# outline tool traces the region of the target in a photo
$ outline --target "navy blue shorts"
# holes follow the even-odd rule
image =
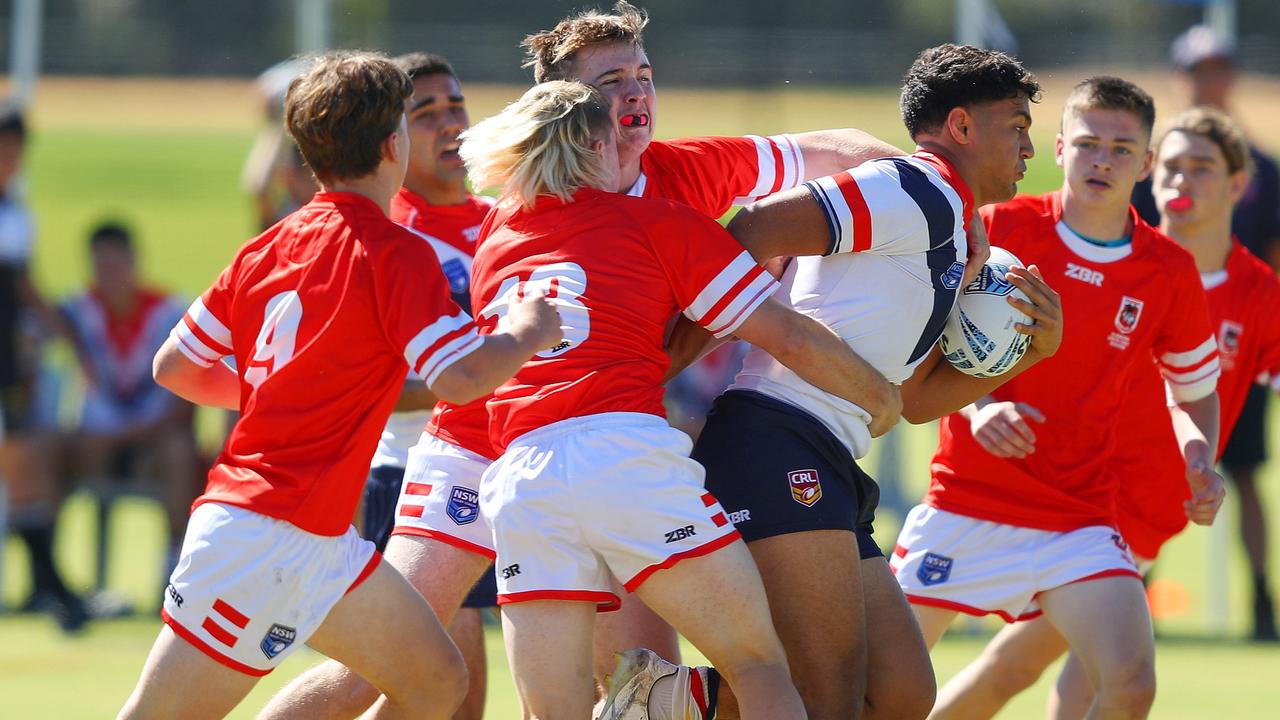
[[[752,391],[730,390],[716,400],[691,456],[706,468],[706,487],[719,501],[747,543],[772,536],[818,530],[848,530],[856,535],[862,559],[884,556],[872,538],[874,515],[880,497],[877,483],[856,465],[847,447],[821,422],[799,408]]]
[[[390,466],[379,466],[371,469],[365,485],[363,499],[363,524],[362,537],[375,543],[380,552],[384,550],[395,524],[395,512],[406,468]],[[463,607],[482,608],[497,606],[497,587],[495,570],[490,569],[477,582],[463,602]]]

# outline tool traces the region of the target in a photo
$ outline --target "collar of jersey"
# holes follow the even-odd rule
[[[1084,238],[1072,230],[1064,221],[1059,218],[1055,225],[1059,237],[1070,250],[1081,258],[1097,263],[1107,263],[1119,261],[1133,254],[1133,243],[1129,242],[1119,245],[1104,246],[1093,243]]]
[[[936,169],[943,178],[956,192],[962,201],[966,227],[972,217],[974,209],[974,201],[972,192],[955,168],[945,157],[917,148],[916,152],[911,156],[923,161]]]
[[[326,203],[337,206],[360,207],[366,210],[371,209],[381,215],[385,216],[381,208],[371,199],[358,193],[346,191],[323,191],[317,193],[308,204]]]

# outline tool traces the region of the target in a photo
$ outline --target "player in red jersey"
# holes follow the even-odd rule
[[[703,489],[701,466],[689,459],[690,439],[662,421],[661,384],[668,362],[662,347],[667,325],[680,312],[715,335],[734,334],[767,350],[815,384],[846,399],[870,403],[873,434],[881,434],[896,416],[896,390],[825,327],[768,298],[777,283],[716,223],[679,204],[611,194],[618,172],[613,120],[603,96],[582,83],[555,81],[538,85],[502,113],[467,132],[462,151],[475,186],[504,183],[504,199],[486,221],[474,274],[473,304],[482,327],[503,327],[509,301],[544,287],[561,308],[566,341],[530,361],[489,400],[492,440],[504,453],[487,471],[481,489],[481,510],[492,523],[509,657],[526,716],[564,719],[589,716],[592,701],[591,652],[595,613],[618,606],[618,582],[667,619],[709,655],[738,688],[745,717],[804,717],[804,710],[790,680],[754,564],[715,498]]]
[[[1216,330],[1222,374],[1216,387],[1220,398],[1220,438],[1216,456],[1220,458],[1230,432],[1239,417],[1248,391],[1258,376],[1280,377],[1280,319],[1268,309],[1280,306],[1280,284],[1272,270],[1231,237],[1233,210],[1249,181],[1249,149],[1239,129],[1223,113],[1207,108],[1193,108],[1178,115],[1166,126],[1157,148],[1153,185],[1162,220],[1161,230],[1193,254],[1206,291],[1211,319]],[[1111,461],[1122,481],[1117,494],[1118,528],[1143,567],[1155,560],[1162,545],[1185,527],[1191,510],[1183,460],[1171,424],[1153,421],[1166,405],[1164,381],[1155,368],[1138,367],[1118,424],[1126,429],[1124,443],[1117,447]],[[944,701],[953,713],[967,717],[989,717],[1018,692],[1033,684],[1051,662],[1069,649],[1066,642],[1047,620],[1039,618],[1005,628],[983,655],[949,691]],[[1094,692],[1078,660],[1071,655],[1048,702],[1047,717],[1083,718],[1093,701]]]
[[[1186,479],[1194,496],[1189,514],[1199,522],[1210,522],[1222,500],[1222,479],[1211,469],[1218,436],[1218,357],[1203,293],[1191,255],[1141,221],[1128,204],[1133,184],[1152,167],[1148,148],[1155,107],[1147,94],[1127,81],[1099,76],[1080,83],[1067,99],[1055,152],[1066,177],[1062,190],[1045,196],[1021,198],[982,212],[994,243],[1039,266],[1062,295],[1063,315],[1071,320],[1059,353],[968,408],[944,419],[928,494],[907,519],[891,563],[932,647],[958,612],[999,615],[1010,622],[1045,614],[1077,650],[1092,683],[1099,689],[1097,712],[1106,717],[1146,717],[1154,696],[1154,649],[1149,615],[1136,564],[1115,527],[1113,500],[1119,478],[1108,460],[1122,431],[1115,425],[1133,369],[1156,361],[1171,391],[1171,414],[1187,465]],[[946,687],[935,715],[947,717]]]
[[[409,365],[441,396],[463,401],[489,392],[534,352],[559,342],[558,318],[551,303],[536,296],[515,306],[505,332],[482,339],[447,293],[442,274],[423,273],[437,262],[427,245],[385,217],[391,198],[403,183],[409,147],[404,107],[413,90],[410,79],[384,56],[354,53],[325,55],[289,87],[285,122],[324,189],[311,202],[244,246],[207,292],[196,300],[155,357],[156,381],[191,401],[242,412],[194,507],[180,561],[165,595],[162,629],[121,717],[223,717],[302,641],[350,665],[384,691],[373,717],[448,717],[465,693],[466,673],[456,650],[420,596],[349,526],[373,449]],[[419,651],[406,659],[382,652],[393,643],[409,643]],[[221,361],[234,355],[237,372]]]

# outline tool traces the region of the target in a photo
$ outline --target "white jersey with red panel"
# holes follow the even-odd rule
[[[1118,478],[1108,461],[1125,428],[1116,426],[1133,368],[1156,359],[1176,401],[1192,401],[1213,394],[1219,373],[1218,355],[1200,278],[1190,254],[1130,213],[1131,243],[1106,248],[1081,239],[1062,222],[1059,194],[1020,198],[981,211],[993,244],[1010,250],[1025,263],[1036,264],[1059,294],[1068,324],[1059,352],[991,393],[996,400],[1026,402],[1042,412],[1046,422],[1036,425],[1036,451],[1025,458],[996,458],[973,440],[968,420],[955,413],[942,420],[939,447],[931,465],[931,484],[924,503],[949,512],[1008,525],[1061,532],[1094,525],[1114,525],[1114,493]]]
[[[735,205],[746,205],[768,195],[798,186],[805,178],[805,168],[803,154],[793,136],[784,134],[775,136],[704,137],[652,142],[641,157],[641,175],[626,194],[630,196],[673,200],[690,207],[707,217],[718,218]]]
[[[136,291],[131,311],[122,316],[111,314],[99,293],[92,289],[66,301],[60,308],[78,342],[87,350],[98,381],[86,388],[81,424],[81,430],[93,433],[111,433],[123,431],[132,425],[155,423],[172,407],[177,398],[156,384],[152,375],[152,360],[175,324],[182,316],[185,304],[152,289],[143,288]]]
[[[1182,502],[1190,497],[1183,460],[1167,415],[1164,381],[1154,368],[1139,368],[1132,387],[1132,400],[1125,404],[1118,424],[1125,428],[1126,442],[1118,444],[1113,461],[1121,478],[1116,501],[1120,531],[1138,556],[1154,560],[1163,544],[1183,529],[1188,522]],[[1280,389],[1280,316],[1280,283],[1272,269],[1239,244],[1234,242],[1224,269],[1202,276],[1212,321],[1216,330],[1222,373],[1217,385],[1220,414],[1218,455],[1219,459],[1240,414],[1250,386],[1261,376],[1271,379],[1273,388]]]
[[[232,354],[241,380],[240,416],[209,476],[208,487],[196,504],[216,501],[287,521],[317,535],[339,536],[349,528],[377,440],[405,379],[406,364],[430,385],[451,364],[483,344],[472,323],[449,297],[442,273],[425,271],[437,265],[431,247],[387,218],[374,202],[358,194],[318,193],[312,201],[244,246],[210,289],[195,301],[173,333],[179,347],[191,361],[206,367]]]
[[[539,287],[558,303],[565,341],[528,361],[511,381],[499,387],[489,403],[491,438],[500,449],[516,436],[564,419],[607,412],[635,412],[663,416],[661,381],[670,362],[662,347],[669,320],[681,312],[718,337],[732,333],[778,286],[718,224],[683,205],[583,188],[568,203],[541,197],[533,210],[500,208],[489,218],[474,269],[473,305],[481,328],[493,329],[512,299]]]
[[[793,308],[827,325],[892,383],[905,382],[936,343],[956,298],[967,255],[967,226],[973,210],[972,194],[945,159],[921,151],[910,157],[885,158],[806,184],[826,216],[831,233],[831,249],[827,257],[799,257],[791,261],[781,282]],[[854,458],[861,457],[870,449],[869,414],[862,408],[812,386],[761,349],[751,349],[732,388],[752,390],[799,407],[820,420],[845,444]]]
[[[484,196],[469,196],[465,202],[454,205],[430,205],[425,199],[403,187],[391,202],[390,218],[418,235],[432,247],[447,281],[453,299],[470,315],[470,288],[471,268],[480,229],[485,216],[493,205],[492,199]],[[409,450],[419,439],[432,414],[430,410],[412,410],[392,413],[382,434],[373,460],[373,466],[405,467]],[[480,432],[487,432],[486,421],[478,424]]]

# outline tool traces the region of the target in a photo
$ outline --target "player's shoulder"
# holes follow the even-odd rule
[[[1271,266],[1234,240],[1227,264],[1228,278],[1227,282],[1233,286],[1241,288],[1242,292],[1274,295],[1280,292],[1280,279]]]
[[[1132,240],[1137,252],[1153,258],[1162,265],[1170,276],[1180,279],[1194,278],[1199,283],[1199,272],[1195,264],[1194,258],[1189,251],[1155,227],[1150,225],[1131,209],[1131,217],[1133,224]]]
[[[1056,209],[1057,193],[1047,193],[1040,195],[1019,195],[1007,201],[981,207],[979,213],[989,229],[996,227],[1009,231],[1023,229],[1036,233],[1042,232],[1044,228],[1056,225],[1058,212]]]

